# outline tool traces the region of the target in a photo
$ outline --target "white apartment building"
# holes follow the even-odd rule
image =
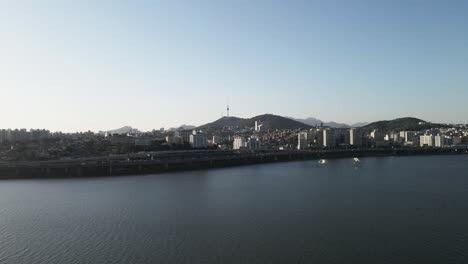
[[[401,138],[403,142],[413,142],[415,141],[416,133],[413,131],[400,131],[400,138]]]
[[[244,138],[237,136],[235,137],[234,138],[233,145],[233,149],[236,150],[243,148],[247,147],[246,146],[246,143],[244,139]]]
[[[420,146],[422,147],[426,146],[431,147],[435,145],[435,139],[433,135],[421,135],[420,138]]]
[[[434,146],[437,147],[441,147],[445,146],[445,137],[440,135],[436,135],[434,138]]]
[[[303,150],[308,148],[308,133],[306,132],[299,132],[298,135],[298,142],[297,149],[299,150]]]
[[[336,142],[335,131],[336,130],[329,128],[323,130],[323,146],[328,147],[334,147],[336,146]]]
[[[347,135],[346,140],[347,141],[346,143],[350,145],[357,146],[362,146],[362,135],[360,131],[358,129],[354,128],[350,128],[349,131],[349,135]]]

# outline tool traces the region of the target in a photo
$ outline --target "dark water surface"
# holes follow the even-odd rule
[[[315,161],[294,162],[158,175],[81,179],[27,180],[0,180],[0,263],[241,263],[468,263],[468,156],[421,156],[407,157],[365,158],[356,167],[351,159],[333,160],[322,166]]]

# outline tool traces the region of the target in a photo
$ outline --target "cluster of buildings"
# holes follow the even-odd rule
[[[302,131],[298,133],[297,140],[298,138],[297,149],[302,150],[311,148],[316,147],[321,147],[334,148],[340,146],[346,145],[359,147],[363,146],[364,138],[364,132],[362,129],[356,128],[343,129],[339,128],[327,128],[322,127],[318,128],[314,128],[307,131]]]
[[[211,131],[207,133],[199,130],[176,130],[173,134],[165,136],[167,144],[188,144],[193,148],[205,148],[210,146],[218,148],[238,150],[243,149],[253,150],[262,149],[293,149],[304,150],[318,148],[357,148],[398,146],[431,147],[440,147],[451,146],[463,143],[463,139],[468,136],[468,129],[454,128],[449,129],[437,128],[425,131],[397,131],[386,134],[377,129],[371,130],[370,131],[362,128],[343,128],[317,127],[306,130],[292,130],[286,129],[282,130],[268,131],[264,130],[259,122],[255,122],[255,126],[250,129],[243,129],[223,131],[223,134],[218,131]]]
[[[168,145],[178,145],[189,144],[193,148],[205,148],[212,146],[227,149],[232,149],[236,150],[243,149],[249,149],[251,150],[260,149],[261,144],[261,140],[257,135],[244,136],[239,133],[234,133],[225,135],[221,135],[217,133],[206,133],[200,130],[191,130],[179,129],[169,134],[165,138]],[[255,122],[254,132],[258,133],[262,131],[262,124]]]
[[[2,144],[8,142],[22,142],[39,140],[51,138],[60,134],[62,133],[51,133],[51,132],[47,130],[33,129],[28,130],[26,129],[1,129],[0,132],[0,144]]]
[[[141,132],[137,130],[132,130],[125,134],[98,133],[89,132],[81,133],[53,133],[47,130],[5,129],[0,130],[0,159],[4,157],[11,159],[24,156],[29,159],[74,156],[118,154],[139,151],[182,150],[211,148],[209,149],[258,150],[295,150],[349,148],[363,148],[400,146],[417,147],[434,147],[438,148],[454,146],[468,143],[468,127],[462,125],[450,127],[434,128],[417,131],[406,130],[389,132],[376,129],[317,127],[305,130],[301,129],[267,129],[258,121],[250,127],[226,127],[204,131],[197,129],[161,129],[148,132]]]
[[[378,142],[383,146],[387,145],[398,146],[440,147],[454,146],[459,145],[464,143],[464,138],[468,137],[468,130],[459,128],[454,127],[450,128],[433,128],[428,130],[418,131],[398,131],[394,132],[384,135],[380,134]]]
[[[171,145],[185,144],[189,144],[193,148],[204,148],[208,147],[208,141],[207,134],[200,130],[176,130],[173,135],[167,135],[166,138],[166,142]],[[213,142],[209,143],[213,144]],[[213,141],[215,140],[214,138]],[[221,139],[216,139],[219,140]]]
[[[235,136],[233,142],[233,149],[235,150],[244,149],[255,150],[260,149],[261,145],[260,143],[260,139],[256,136],[252,136],[250,137],[246,140],[244,137],[240,136]]]
[[[315,147],[325,147],[329,148],[353,146],[356,147],[375,147],[398,146],[442,147],[451,146],[462,144],[464,139],[468,136],[468,130],[454,128],[444,129],[444,128],[421,131],[397,131],[386,134],[379,130],[375,129],[369,132],[359,128],[349,128],[345,129],[339,128],[316,128],[305,131],[298,132],[298,137],[297,149],[307,149]]]
[[[455,146],[463,143],[463,137],[461,136],[451,136],[440,134],[435,135],[429,134],[424,134],[419,137],[419,143],[421,147],[436,147]]]
[[[109,140],[113,145],[125,145],[144,146],[150,146],[155,140],[155,138],[151,136],[141,135],[143,136],[121,135],[116,134],[112,135],[106,135],[105,138]]]

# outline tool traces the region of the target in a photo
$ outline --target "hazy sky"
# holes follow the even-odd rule
[[[226,103],[231,106],[231,115],[246,117],[266,113],[298,117],[314,116],[323,120],[349,123],[412,116],[436,122],[468,122],[468,1],[351,0],[333,1],[256,0],[178,1],[115,1],[75,0],[47,1],[0,0],[0,128],[45,128],[64,131],[105,130],[130,125],[144,130],[188,124],[198,125],[215,120],[225,113]]]

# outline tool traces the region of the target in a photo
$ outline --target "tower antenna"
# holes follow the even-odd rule
[[[227,105],[227,117],[229,117],[229,105]]]

